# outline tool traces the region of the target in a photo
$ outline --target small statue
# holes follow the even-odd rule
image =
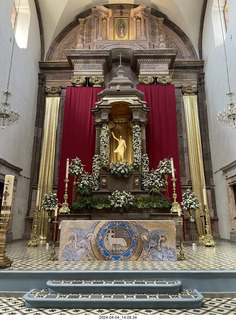
[[[125,140],[124,140],[121,135],[119,139],[115,137],[113,130],[112,132],[111,132],[114,139],[118,141],[118,146],[114,151],[114,153],[118,153],[118,161],[123,161],[124,159],[124,153],[126,148],[127,148]]]

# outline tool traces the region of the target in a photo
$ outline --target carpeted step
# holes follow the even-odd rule
[[[102,293],[112,293],[133,294],[138,293],[155,294],[160,293],[175,294],[181,291],[181,281],[149,280],[75,280],[71,281],[65,280],[50,280],[46,282],[50,292],[67,293]]]
[[[91,294],[58,294],[49,292],[48,289],[38,290],[33,289],[22,297],[25,299],[27,307],[40,308],[64,308],[68,309],[73,308],[87,308],[91,309],[96,308],[122,308],[155,309],[159,308],[178,309],[192,309],[201,307],[203,297],[197,290],[186,290],[176,294],[122,294],[118,293],[102,294],[95,293]]]

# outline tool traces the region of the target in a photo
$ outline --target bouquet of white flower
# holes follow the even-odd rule
[[[110,166],[110,170],[111,174],[112,174],[117,177],[126,177],[126,178],[133,172],[133,168],[132,165],[127,162],[124,162],[120,161],[116,163],[111,163]]]
[[[71,162],[69,166],[69,170],[68,173],[75,176],[79,176],[83,173],[84,167],[84,166],[81,162],[81,161],[77,156],[76,158],[71,160]]]
[[[171,160],[166,158],[164,160],[160,161],[158,166],[157,169],[161,175],[168,175],[172,173],[171,168]]]
[[[130,192],[124,191],[115,190],[111,195],[111,196],[108,197],[110,202],[110,206],[115,209],[117,209],[122,212],[123,211],[128,208],[133,206],[134,204],[134,197]]]
[[[199,208],[200,206],[198,198],[196,194],[189,189],[187,189],[185,193],[182,194],[182,200],[181,204],[183,208],[183,209],[188,211],[191,210],[195,210]]]
[[[58,202],[58,198],[57,200],[56,195],[57,194],[50,192],[50,194],[46,194],[45,193],[44,198],[41,204],[41,208],[46,211],[51,211],[55,210],[56,206]]]
[[[78,183],[77,181],[78,191],[81,195],[86,196],[91,195],[92,191],[93,182],[92,179],[91,175],[90,175],[86,172],[84,172],[80,177]]]
[[[148,191],[152,194],[159,194],[163,191],[164,191],[165,182],[162,178],[158,170],[158,169],[154,170],[153,170],[149,173],[146,176],[143,180],[143,184],[144,190],[150,190]]]

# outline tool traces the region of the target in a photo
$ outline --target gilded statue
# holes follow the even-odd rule
[[[114,139],[118,141],[118,147],[114,150],[115,151],[113,152],[118,154],[118,161],[123,161],[124,159],[124,153],[127,147],[126,144],[125,140],[124,140],[121,135],[119,139],[115,136],[113,131],[111,132]]]

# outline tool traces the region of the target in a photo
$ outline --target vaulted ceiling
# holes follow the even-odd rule
[[[37,0],[40,9],[42,21],[44,42],[46,54],[51,44],[58,34],[70,23],[74,20],[77,15],[91,8],[99,5],[118,4],[125,4],[146,5],[161,12],[167,16],[167,18],[177,25],[189,38],[198,54],[199,50],[198,46],[201,22],[201,18],[205,0],[129,0],[122,0],[120,1],[110,0],[51,0]]]

